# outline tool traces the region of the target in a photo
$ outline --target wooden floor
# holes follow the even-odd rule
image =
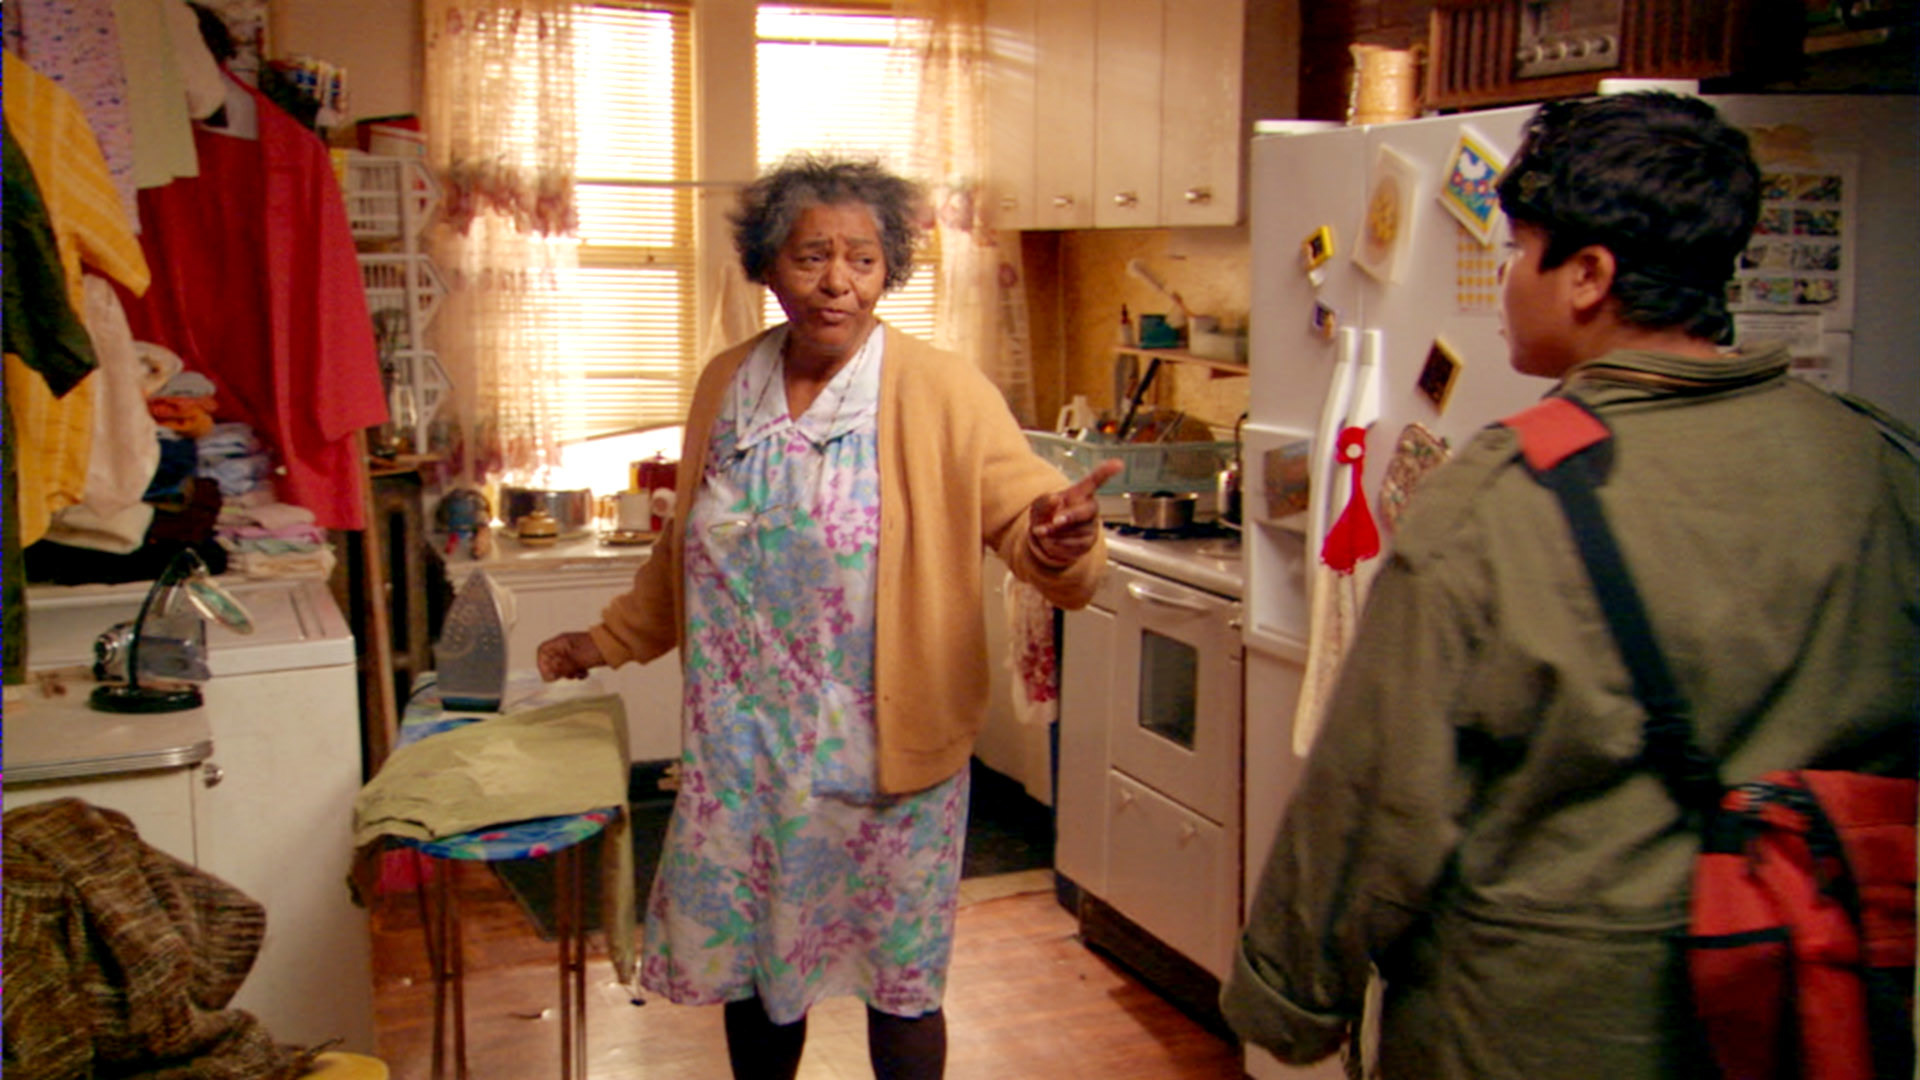
[[[1107,1080],[1208,1080],[1242,1077],[1237,1051],[1077,940],[1075,922],[1054,900],[1047,870],[964,881],[946,1007],[949,1020],[949,1080],[1097,1077]],[[502,885],[482,865],[456,864],[467,961],[468,1054],[471,1080],[545,1080],[559,1077],[558,981],[555,946],[542,940]],[[591,1080],[727,1080],[720,1009],[677,1006],[651,997],[636,1006],[613,980],[602,950],[594,950],[588,971],[588,1061]],[[373,911],[378,1053],[390,1066],[394,1080],[427,1080],[431,1075],[431,983],[412,895],[403,892],[379,899]],[[869,1080],[863,1006],[853,998],[825,1002],[811,1013],[801,1080]]]

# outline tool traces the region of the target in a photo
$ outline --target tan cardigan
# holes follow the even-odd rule
[[[1028,546],[1029,506],[1036,497],[1068,485],[1061,473],[1034,455],[999,392],[977,369],[960,358],[885,326],[878,425],[881,484],[881,517],[876,589],[876,713],[880,789],[886,793],[916,792],[965,768],[983,720],[989,681],[981,589],[983,549],[993,549],[1019,579],[1031,582],[1057,607],[1078,608],[1089,602],[1106,560],[1104,538],[1074,564],[1056,570],[1037,561]],[[610,603],[590,633],[608,664],[651,660],[678,646],[683,631],[682,512],[635,575],[634,587]],[[725,351],[707,365],[694,392],[675,486],[684,511],[703,474],[708,441],[732,376],[759,342],[758,337]]]

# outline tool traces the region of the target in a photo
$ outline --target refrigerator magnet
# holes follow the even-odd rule
[[[1390,147],[1382,145],[1373,163],[1354,263],[1378,280],[1386,284],[1398,280],[1400,264],[1413,230],[1414,193],[1419,186],[1419,170],[1412,161]]]
[[[1437,411],[1444,411],[1448,399],[1455,384],[1462,365],[1456,353],[1443,339],[1435,338],[1417,379],[1417,386],[1420,392],[1432,402]]]
[[[1305,270],[1311,273],[1316,271],[1332,258],[1335,250],[1334,235],[1329,225],[1321,225],[1302,242],[1302,254]]]
[[[1333,338],[1338,327],[1338,319],[1336,310],[1323,301],[1315,300],[1310,322],[1313,330],[1318,336],[1329,340]]]
[[[1482,135],[1470,126],[1462,124],[1449,160],[1446,177],[1438,196],[1440,202],[1483,247],[1491,247],[1499,208],[1496,186],[1498,177],[1506,167],[1506,158]]]

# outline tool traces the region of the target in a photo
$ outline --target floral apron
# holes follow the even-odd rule
[[[967,812],[967,772],[911,796],[879,796],[874,745],[874,585],[879,531],[878,396],[884,330],[878,330],[796,421],[789,417],[779,356],[785,332],[769,334],[736,373],[710,437],[706,468],[692,505],[684,543],[686,685],[680,789],[646,913],[642,983],[682,1004],[711,1004],[759,996],[774,1023],[793,1023],[822,998],[854,994],[882,1012],[913,1017],[940,1008],[950,952]]]

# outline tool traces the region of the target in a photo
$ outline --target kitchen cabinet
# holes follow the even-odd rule
[[[1159,223],[1164,226],[1232,225],[1239,220],[1241,179],[1248,132],[1242,116],[1244,27],[1242,0],[1168,0],[1164,34],[1160,151],[1160,192]]]
[[[996,228],[1022,230],[1036,227],[1035,193],[1036,173],[1037,0],[988,0],[985,11],[987,49],[990,57],[985,69],[988,139],[987,203]]]
[[[1162,62],[1163,0],[1099,0],[1096,44],[1094,224],[1104,228],[1145,227],[1159,225],[1163,71]]]
[[[1243,134],[1244,0],[989,0],[987,89],[990,156],[988,190],[1000,228],[1056,229],[1229,225],[1238,220]]]
[[[1113,707],[1114,659],[1119,648],[1117,621],[1112,611],[1089,607],[1063,613],[1055,853],[1055,870],[1093,895],[1103,895],[1107,888],[1108,814],[1088,811],[1107,804],[1109,714]]]
[[[1095,143],[1094,68],[1097,19],[1092,0],[1044,0],[1038,3],[1033,40],[1034,104],[1035,110],[1033,156],[1025,161],[1013,160],[1005,166],[1011,170],[1030,170],[1034,175],[1033,229],[1079,229],[1094,225],[1093,159]]]
[[[146,841],[232,884],[265,907],[267,926],[261,952],[231,1005],[257,1014],[279,1041],[312,1045],[339,1037],[343,1050],[374,1051],[371,959],[366,911],[354,905],[346,884],[352,861],[352,807],[362,779],[353,639],[322,580],[223,582],[250,614],[255,630],[244,636],[217,625],[208,626],[209,670],[202,708],[183,713],[113,718],[102,724],[79,695],[60,734],[75,759],[55,780],[36,784],[14,768],[26,724],[61,724],[43,704],[7,705],[9,763],[5,793],[8,806],[72,795],[128,813]],[[86,664],[98,632],[136,616],[149,583],[29,589],[28,635],[35,670]],[[191,722],[203,725],[196,734],[171,740],[184,749],[161,768],[116,773],[112,754],[82,747],[107,739],[130,745],[148,737],[140,726]],[[78,734],[88,721],[99,726],[95,737]],[[58,765],[48,753],[40,765]]]

